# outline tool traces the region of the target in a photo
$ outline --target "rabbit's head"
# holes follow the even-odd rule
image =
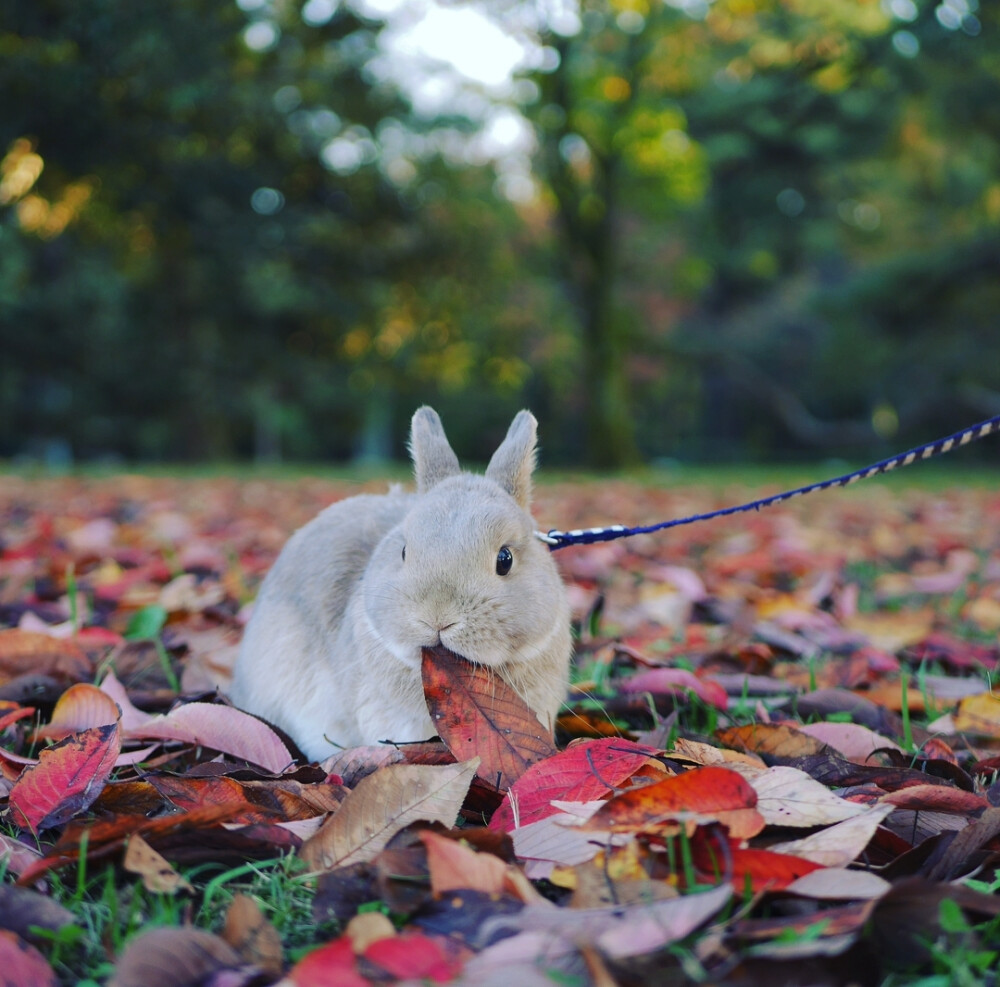
[[[472,662],[498,668],[511,667],[514,684],[520,676],[514,667],[564,651],[559,663],[565,667],[569,650],[568,609],[564,589],[548,548],[535,536],[535,524],[529,512],[536,445],[536,420],[527,410],[518,413],[483,476],[462,473],[436,412],[424,406],[413,417],[410,442],[418,493],[405,519],[384,538],[376,550],[364,578],[364,610],[371,627],[391,654],[408,666],[419,664],[421,647],[441,644]]]

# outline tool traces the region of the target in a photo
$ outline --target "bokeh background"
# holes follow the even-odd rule
[[[530,406],[542,421],[545,463],[614,468],[642,461],[736,461],[885,455],[1000,411],[1000,4],[964,0],[499,0],[449,3],[414,0],[0,0],[0,459],[28,462],[375,459],[403,455],[407,419],[419,402],[437,406],[460,454],[486,455],[518,407]]]

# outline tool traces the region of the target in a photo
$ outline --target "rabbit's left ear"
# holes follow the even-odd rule
[[[530,507],[532,488],[531,479],[536,463],[537,433],[537,421],[529,411],[521,410],[512,422],[505,438],[492,457],[486,471],[486,476],[511,494],[520,506],[526,510]]]

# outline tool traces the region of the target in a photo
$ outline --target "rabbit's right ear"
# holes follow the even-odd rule
[[[423,406],[416,411],[412,419],[409,447],[413,463],[418,492],[425,493],[439,482],[460,472],[459,462],[448,442],[439,416],[431,407]]]

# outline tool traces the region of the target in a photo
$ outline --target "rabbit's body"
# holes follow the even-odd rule
[[[424,699],[421,677],[421,647],[441,644],[471,661],[496,669],[521,695],[544,723],[551,727],[566,693],[571,645],[567,599],[549,550],[534,536],[534,524],[527,510],[534,459],[535,421],[526,411],[518,416],[483,477],[460,472],[435,412],[423,407],[414,417],[411,437],[418,491],[356,496],[331,505],[291,537],[262,586],[237,663],[231,697],[240,706],[286,730],[310,758],[321,759],[344,747],[389,740],[398,742],[428,739],[436,733]]]

